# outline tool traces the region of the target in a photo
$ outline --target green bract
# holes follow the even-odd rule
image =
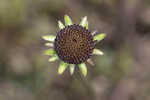
[[[58,74],[62,74],[65,70],[68,66],[69,67],[71,76],[74,72],[76,66],[78,66],[80,70],[84,77],[85,76],[87,75],[87,68],[85,62],[80,63],[78,64],[74,64],[68,63],[60,59],[60,58],[54,48],[54,44],[55,42],[56,36],[50,35],[46,35],[41,37],[43,38],[43,39],[47,41],[48,42],[44,44],[47,46],[52,48],[49,48],[51,49],[45,50],[44,54],[49,56],[51,57],[47,60],[50,62],[52,62],[56,60],[61,60],[61,62],[58,69]],[[58,21],[58,26],[61,31],[67,27],[73,25],[73,23],[71,19],[68,15],[65,15],[64,18],[65,25],[60,21]],[[79,26],[84,28],[87,32],[88,30],[88,25],[87,16],[86,16],[84,17],[83,17],[80,23],[81,24],[76,24],[77,26],[80,25]],[[94,36],[91,32],[93,40],[94,41],[98,41],[98,42],[104,39],[106,35],[105,33],[101,33],[97,35],[94,34]],[[102,55],[104,54],[101,50],[97,49],[94,48],[92,53],[94,55]],[[89,64],[94,65],[94,64],[90,58],[86,60]],[[61,49],[60,47],[56,49]],[[74,40],[75,42],[77,41],[75,40]],[[72,27],[75,28],[77,27]],[[66,31],[69,32],[70,32],[70,31]],[[72,31],[74,30],[70,30]],[[76,33],[75,31],[74,33]]]

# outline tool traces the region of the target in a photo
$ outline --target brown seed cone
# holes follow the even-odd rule
[[[79,64],[84,62],[89,58],[91,57],[95,44],[93,40],[93,37],[88,30],[83,27],[79,25],[74,24],[74,25],[67,26],[59,32],[58,33],[55,40],[54,45],[55,50],[60,59],[70,64]]]

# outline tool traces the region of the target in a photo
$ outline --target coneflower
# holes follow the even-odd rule
[[[95,49],[95,44],[100,41],[106,36],[104,33],[98,34],[91,33],[88,29],[88,25],[87,16],[83,17],[80,23],[81,24],[73,24],[70,17],[67,15],[64,16],[65,25],[60,21],[58,21],[58,25],[60,30],[57,34],[56,36],[51,35],[47,35],[42,37],[44,40],[49,41],[49,42],[44,45],[51,47],[53,47],[45,51],[45,54],[51,57],[49,59],[50,62],[61,59],[61,61],[60,65],[58,69],[58,73],[61,74],[64,72],[67,67],[70,67],[70,70],[71,76],[74,72],[75,66],[78,66],[80,69],[83,75],[86,76],[87,74],[87,69],[85,63],[86,62],[93,64],[92,60],[89,58],[93,55],[103,55],[103,52],[97,49]]]

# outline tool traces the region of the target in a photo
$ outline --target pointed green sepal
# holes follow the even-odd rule
[[[84,76],[88,75],[87,74],[87,68],[85,64],[86,63],[81,63],[83,64],[79,64],[79,69],[80,67],[81,72],[83,75]]]
[[[68,26],[68,25],[72,25],[72,21],[70,17],[67,15],[64,16],[65,25]]]
[[[52,47],[54,46],[53,43],[45,43],[45,46]]]
[[[62,74],[65,70],[66,69],[68,64],[62,61],[59,66],[58,70],[58,74]]]
[[[87,23],[88,23],[87,18],[87,16],[86,16],[84,17],[83,17],[80,23],[81,26],[86,27]]]
[[[74,64],[70,64],[70,74],[73,75],[75,69],[75,65]]]
[[[97,49],[94,49],[93,52],[94,55],[104,55],[104,54],[101,50]]]
[[[94,40],[100,41],[103,40],[106,36],[106,34],[104,33],[100,33],[102,34],[99,34],[95,36],[94,35]]]
[[[56,56],[53,56],[47,60],[50,62],[51,62],[55,61],[59,59],[58,56],[54,55]]]
[[[61,21],[58,21],[59,30],[60,29],[66,28],[65,27]]]
[[[54,42],[54,41],[56,37],[57,36],[49,35],[44,35],[46,36],[42,36],[42,37],[44,40]]]
[[[85,27],[86,27],[87,30],[88,28],[88,20]]]
[[[49,50],[45,50],[44,53],[46,55],[51,56],[57,53],[55,51],[54,49],[47,49]]]

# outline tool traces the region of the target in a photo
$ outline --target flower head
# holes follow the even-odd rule
[[[41,37],[44,39],[48,41],[50,41],[45,45],[52,47],[52,48],[45,51],[45,54],[51,56],[49,60],[51,62],[60,59],[61,61],[61,63],[58,69],[58,73],[61,74],[64,72],[68,65],[70,68],[70,73],[73,74],[74,70],[76,65],[79,66],[80,70],[85,77],[87,73],[87,69],[85,63],[86,61],[90,63],[91,64],[93,64],[92,60],[89,58],[94,54],[99,55],[103,55],[103,52],[97,49],[95,49],[95,44],[99,41],[103,39],[106,35],[103,33],[96,35],[95,36],[95,32],[91,33],[88,29],[88,24],[87,17],[83,17],[80,23],[81,24],[72,24],[72,22],[69,16],[65,15],[64,17],[65,23],[65,27],[61,21],[58,21],[58,25],[60,29],[56,36],[49,35]]]

